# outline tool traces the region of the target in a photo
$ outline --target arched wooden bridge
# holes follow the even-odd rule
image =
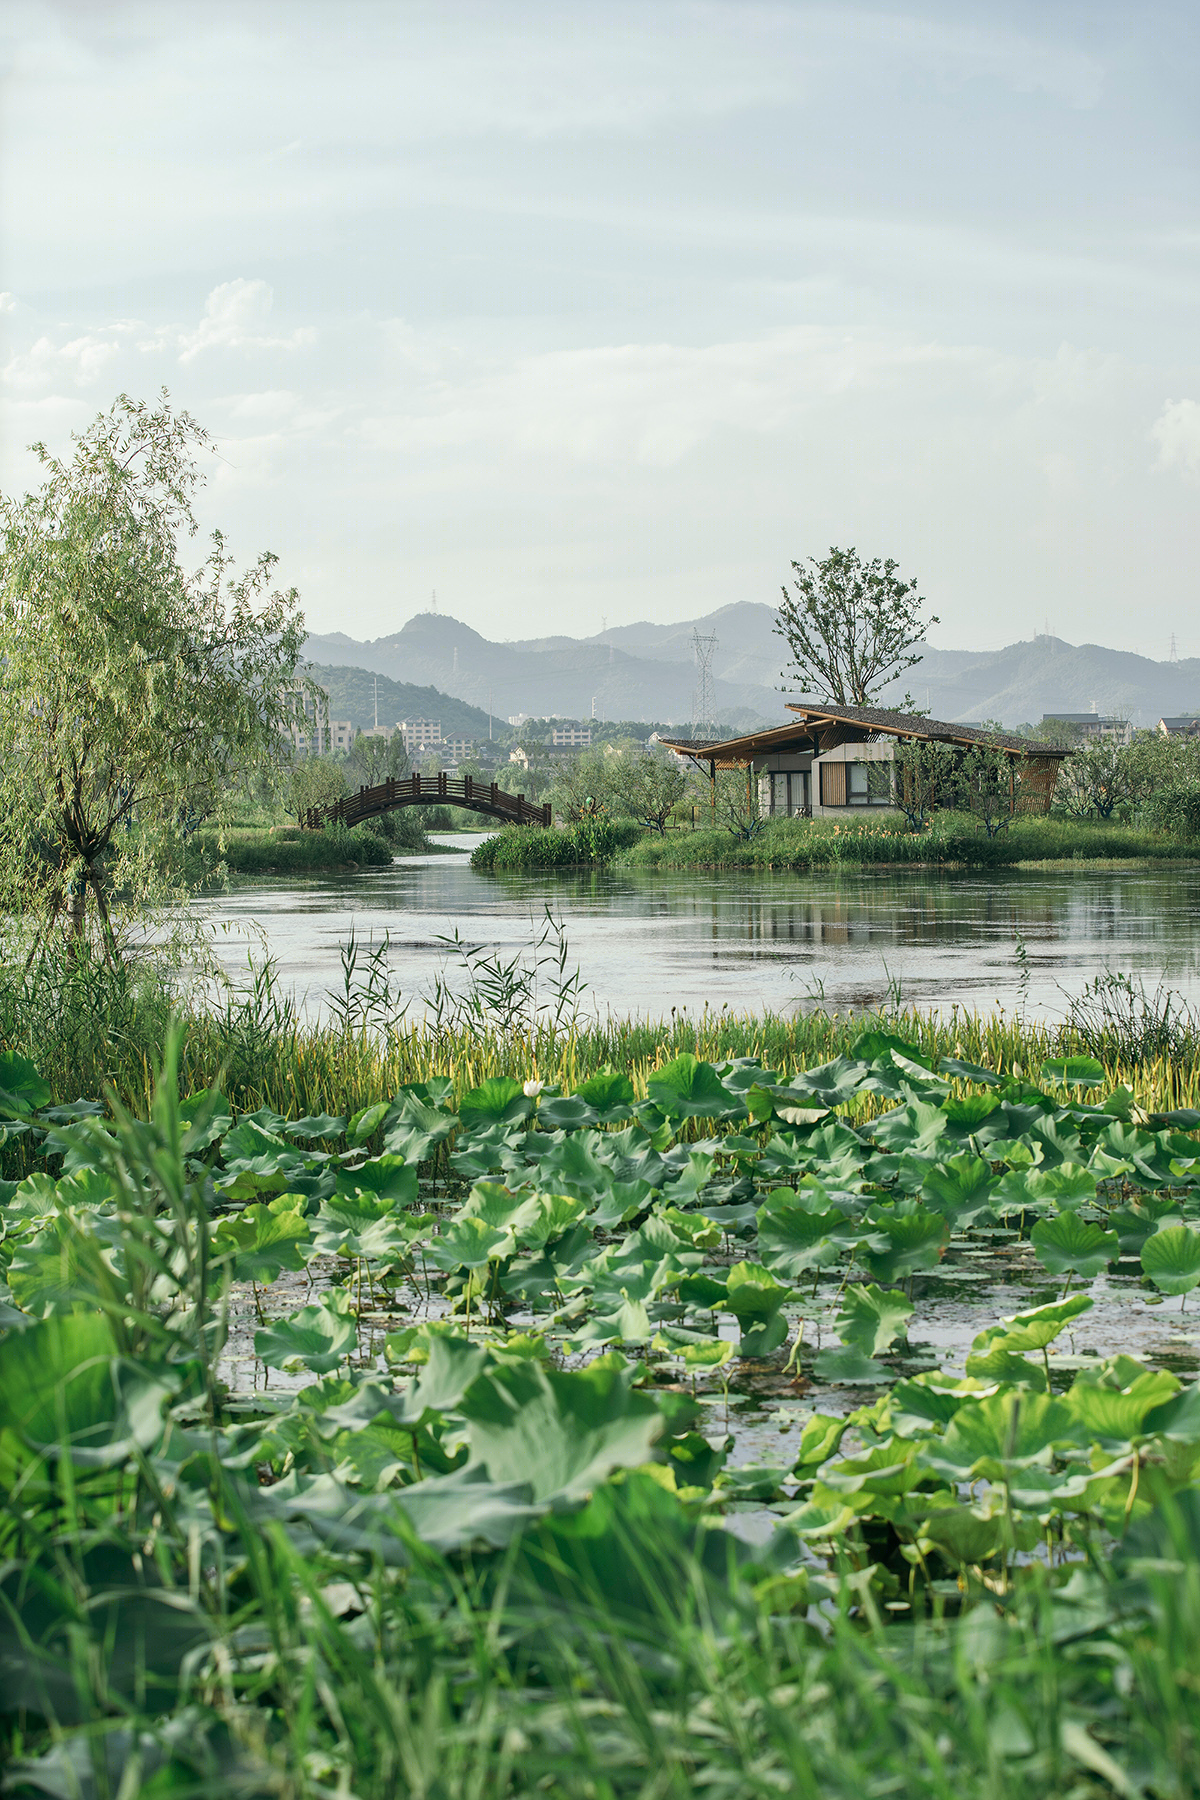
[[[443,771],[434,776],[415,774],[404,779],[391,778],[373,787],[360,787],[357,792],[326,806],[309,808],[302,821],[305,829],[319,829],[328,823],[340,822],[350,826],[392,810],[413,805],[453,805],[511,823],[549,828],[553,822],[550,802],[541,804],[500,789],[496,783],[481,783],[470,776],[452,777]]]

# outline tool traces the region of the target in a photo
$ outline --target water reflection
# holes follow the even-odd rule
[[[261,883],[202,903],[210,923],[221,928],[217,952],[229,968],[242,967],[260,929],[287,983],[313,1006],[340,975],[338,949],[353,927],[360,939],[390,933],[392,971],[410,997],[427,990],[445,958],[437,937],[457,929],[465,941],[510,951],[528,940],[547,900],[565,922],[572,953],[600,1010],[658,1016],[673,1008],[796,1008],[819,998],[831,1007],[873,1006],[896,994],[921,1006],[1024,1007],[1032,1015],[1058,1016],[1084,983],[1105,966],[1155,982],[1162,976],[1200,1003],[1200,956],[1194,926],[1200,891],[1200,867],[963,873],[930,871],[779,873],[613,871],[547,876],[476,876],[462,855],[406,859],[391,868],[295,884]]]

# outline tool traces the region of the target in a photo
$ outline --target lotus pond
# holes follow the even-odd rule
[[[56,1098],[24,1058],[0,1057],[5,1133],[41,1166],[0,1189],[0,1475],[7,1498],[0,1566],[0,1690],[13,1790],[22,1793],[588,1794],[1008,1792],[1194,1794],[1194,1649],[1177,1610],[1195,1585],[1200,1524],[1200,1387],[1189,1295],[1200,1282],[1200,1113],[1147,1114],[1082,1057],[1007,1076],[875,1029],[833,1061],[785,1076],[746,1056],[712,1064],[684,1054],[650,1075],[642,1098],[619,1070],[593,1075],[573,1092],[499,1076],[458,1097],[448,1077],[410,1084],[349,1117],[233,1114],[216,1089],[178,1101],[174,1043],[149,1118]],[[1163,1649],[1163,1607],[1187,1640]]]

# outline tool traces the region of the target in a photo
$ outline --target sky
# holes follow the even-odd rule
[[[0,490],[19,495],[38,481],[31,440],[58,451],[121,391],[150,398],[163,386],[211,432],[215,448],[200,511],[245,563],[271,548],[315,631],[384,636],[433,603],[493,638],[593,634],[606,625],[687,619],[737,600],[776,603],[791,562],[843,545],[896,560],[941,620],[930,640],[947,648],[992,648],[1042,632],[1166,657],[1200,655],[1200,182],[1200,10],[1192,2],[866,5],[742,0],[382,0],[208,0],[203,4],[7,0],[0,23]]]

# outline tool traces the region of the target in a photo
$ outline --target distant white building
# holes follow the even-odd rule
[[[433,748],[440,748],[443,742],[441,724],[440,720],[415,719],[400,721],[398,728],[403,735],[406,749],[410,755]]]
[[[1159,718],[1157,728],[1158,734],[1168,737],[1173,736],[1200,736],[1200,717],[1175,716]]]
[[[1043,713],[1042,724],[1067,724],[1081,731],[1085,738],[1092,740],[1111,740],[1123,746],[1132,742],[1133,728],[1130,720],[1109,716],[1102,716],[1094,712],[1086,713]]]
[[[518,729],[530,720],[531,715],[524,712],[519,713],[508,717],[507,722],[513,729]]]
[[[470,756],[474,748],[473,742],[463,737],[452,736],[442,739],[443,761],[456,765],[465,760]]]
[[[349,721],[330,720],[328,696],[324,689],[317,689],[315,694],[300,683],[295,683],[285,693],[291,718],[287,729],[297,755],[322,755],[336,749],[349,749],[355,734],[354,725]]]
[[[592,736],[590,725],[573,724],[565,726],[552,728],[552,742],[555,747],[585,748],[591,746]]]
[[[509,753],[509,763],[528,770],[530,761],[527,751],[519,745]]]

